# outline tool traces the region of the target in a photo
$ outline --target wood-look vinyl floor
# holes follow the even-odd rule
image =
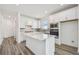
[[[17,43],[16,39],[14,37],[10,37],[8,38],[4,38],[4,39],[1,45],[0,46],[0,55],[34,55],[29,49],[20,43]]]
[[[77,52],[77,48],[64,45],[63,44],[59,46],[59,45],[56,44],[55,47],[55,55],[79,55]]]

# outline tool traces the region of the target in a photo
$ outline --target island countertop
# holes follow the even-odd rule
[[[25,32],[21,32],[21,34],[25,35],[32,38],[39,40],[43,40],[47,39],[50,35],[42,33],[43,32],[27,32],[29,33]]]

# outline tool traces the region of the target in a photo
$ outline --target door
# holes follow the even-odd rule
[[[60,35],[61,43],[71,46],[77,47],[78,45],[78,25],[77,20],[73,21],[63,22],[60,24]]]

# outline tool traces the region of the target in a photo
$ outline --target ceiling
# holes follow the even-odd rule
[[[18,4],[20,5],[16,4],[0,4],[0,8],[1,10],[5,10],[9,12],[10,12],[10,11],[14,13],[15,12],[19,12],[24,15],[35,18],[42,18],[46,16],[46,15],[53,14],[60,11],[70,8],[77,6],[76,4],[62,4],[64,5],[56,4]]]

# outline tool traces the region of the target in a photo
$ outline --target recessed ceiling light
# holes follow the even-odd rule
[[[39,16],[36,16],[36,18],[39,18]]]
[[[19,4],[16,4],[16,6],[19,6]]]
[[[45,11],[45,14],[48,13],[46,9]]]
[[[60,6],[63,6],[65,4],[60,4]]]
[[[7,16],[10,18],[11,18],[11,16]]]

